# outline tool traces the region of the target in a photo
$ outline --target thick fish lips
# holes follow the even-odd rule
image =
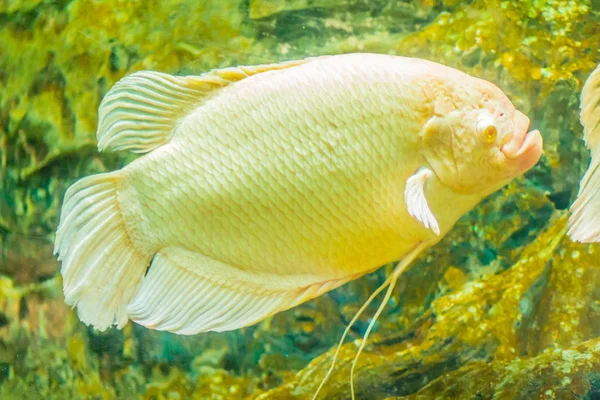
[[[530,122],[528,117],[516,110],[514,120],[514,132],[509,142],[502,146],[501,150],[506,157],[509,165],[514,166],[518,174],[523,173],[533,167],[538,161],[542,154],[543,141],[540,132],[536,130],[528,132]]]

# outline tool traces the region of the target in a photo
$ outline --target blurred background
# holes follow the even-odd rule
[[[95,138],[98,104],[109,88],[124,75],[146,69],[178,74],[199,74],[215,67],[274,62],[324,54],[374,52],[419,57],[449,65],[498,84],[544,135],[544,157],[536,167],[466,215],[440,244],[426,252],[401,280],[357,368],[356,387],[359,399],[419,397],[460,398],[599,398],[600,387],[600,245],[574,245],[565,235],[565,218],[589,159],[579,121],[579,96],[583,82],[600,60],[600,1],[407,0],[403,1],[363,0],[0,0],[0,398],[55,399],[243,399],[302,399],[311,397],[328,367],[332,348],[356,311],[390,271],[391,265],[326,295],[241,331],[187,337],[152,331],[130,323],[122,330],[95,331],[85,326],[63,301],[59,266],[52,254],[53,237],[64,192],[79,177],[124,166],[133,156],[116,153],[98,153]],[[328,399],[348,399],[349,366],[374,308],[352,329],[338,368],[321,395]]]

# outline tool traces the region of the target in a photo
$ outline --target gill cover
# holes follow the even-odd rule
[[[457,163],[454,156],[454,142],[452,126],[456,126],[460,121],[460,115],[457,111],[453,111],[443,116],[433,115],[425,125],[421,134],[421,140],[422,152],[432,170],[443,184],[450,186],[454,186],[458,176]]]

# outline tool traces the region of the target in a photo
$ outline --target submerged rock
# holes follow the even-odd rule
[[[567,349],[559,349],[531,358],[489,362],[477,361],[434,380],[417,393],[409,396],[390,397],[386,400],[407,400],[430,399],[503,398],[517,400],[540,399],[568,399],[579,398],[594,399],[600,397],[600,339],[597,338]]]

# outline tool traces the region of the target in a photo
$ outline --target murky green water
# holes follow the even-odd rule
[[[51,252],[64,192],[78,177],[116,169],[135,158],[125,153],[99,153],[96,146],[97,109],[103,96],[120,78],[134,71],[148,69],[177,74],[198,74],[213,68],[275,62],[325,54],[372,52],[419,57],[449,65],[497,84],[542,133],[545,151],[538,165],[466,214],[439,244],[425,252],[401,278],[359,362],[354,380],[358,399],[410,398],[591,399],[600,397],[600,246],[573,244],[565,234],[566,217],[589,159],[579,121],[579,96],[583,82],[600,61],[600,4],[596,1],[388,1],[347,0],[97,1],[8,0],[0,3],[0,397],[33,399],[136,398],[161,399],[310,399],[329,366],[334,347],[356,311],[392,270],[392,264],[320,297],[247,328],[232,332],[182,336],[150,330],[130,322],[124,329],[99,332],[85,326],[63,300],[60,266]],[[349,399],[349,371],[358,344],[376,308],[374,304],[356,324],[341,351],[337,368],[321,393],[321,399]]]

